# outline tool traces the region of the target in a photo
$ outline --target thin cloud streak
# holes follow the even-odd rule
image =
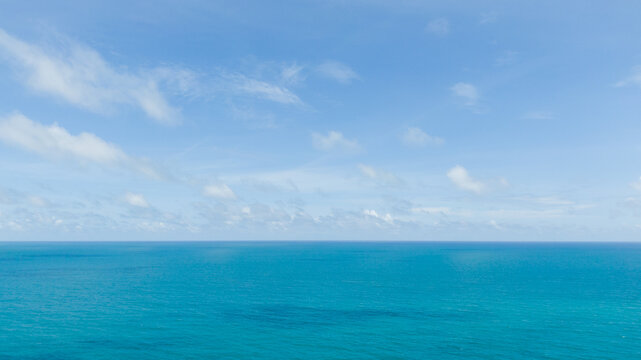
[[[18,39],[0,29],[0,52],[5,54],[11,64],[19,70],[20,77],[26,86],[38,92],[48,94],[64,100],[73,105],[95,112],[102,113],[110,110],[113,106],[122,104],[136,106],[152,119],[166,125],[174,125],[180,122],[180,111],[169,104],[165,96],[159,89],[159,80],[150,74],[137,74],[116,69],[105,61],[98,52],[90,48],[68,41],[64,42],[57,51],[46,51],[45,49]]]
[[[322,75],[326,77],[337,81],[344,84],[348,84],[355,80],[359,79],[358,74],[352,69],[348,66],[342,63],[335,61],[328,61],[323,63],[317,67],[317,71]]]
[[[67,130],[56,124],[47,126],[36,122],[18,113],[0,119],[0,142],[37,154],[43,157],[58,160],[68,159],[83,164],[95,164],[111,168],[124,168],[133,170],[153,178],[161,178],[160,174],[143,160],[129,156],[117,146],[106,141],[93,134],[84,132],[77,135],[70,134]]]

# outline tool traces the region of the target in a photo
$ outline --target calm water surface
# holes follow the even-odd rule
[[[627,244],[329,243],[0,243],[0,359],[453,359],[641,359],[641,245]]]

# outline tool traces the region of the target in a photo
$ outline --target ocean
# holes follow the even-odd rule
[[[0,243],[0,360],[27,359],[459,359],[641,359],[641,244],[543,243],[243,242],[163,243]]]

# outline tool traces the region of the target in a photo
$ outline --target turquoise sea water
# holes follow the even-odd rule
[[[629,244],[328,243],[0,243],[0,359],[435,359],[641,359],[641,245]]]

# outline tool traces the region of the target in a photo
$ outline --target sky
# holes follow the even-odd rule
[[[221,240],[568,241],[635,241],[641,239],[641,74],[641,3],[633,1],[554,1],[282,0],[269,2],[244,0],[72,1],[59,2],[3,0],[0,4],[0,241]]]

